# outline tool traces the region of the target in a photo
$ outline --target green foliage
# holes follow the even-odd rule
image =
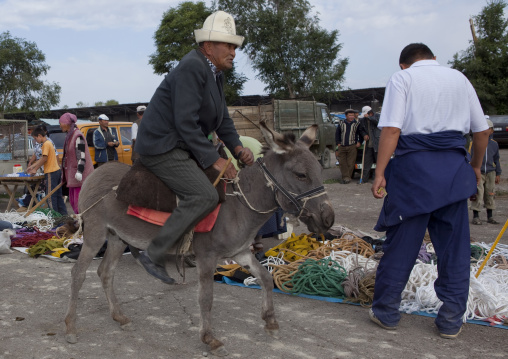
[[[104,102],[102,101],[98,101],[94,103],[94,106],[104,106]]]
[[[104,106],[110,106],[119,105],[119,102],[116,100],[112,99],[107,101],[104,103]]]
[[[320,27],[318,16],[312,16],[310,3],[306,0],[218,0],[218,7],[234,15],[238,33],[246,37],[243,50],[247,53],[255,69],[259,71],[258,78],[267,84],[265,90],[279,97],[304,97],[319,93],[335,92],[340,90],[348,60],[338,58],[342,45],[338,41],[339,32],[335,30],[330,32]]]
[[[80,101],[76,103],[76,107],[80,108],[84,107],[88,107],[88,103],[84,103],[83,101]]]
[[[42,80],[50,68],[45,62],[45,55],[39,50],[34,42],[30,42],[20,38],[12,37],[9,32],[4,32],[0,34],[0,114],[13,111],[30,111],[43,112],[48,110],[59,103],[61,87],[56,83],[49,83]]]
[[[193,49],[197,48],[194,35],[194,30],[202,27],[205,19],[213,12],[205,6],[205,3],[200,1],[196,3],[190,2],[184,2],[179,4],[176,8],[172,8],[165,12],[162,19],[159,27],[156,31],[154,37],[156,48],[156,52],[151,55],[149,62],[153,67],[155,73],[161,75],[169,72],[177,65],[181,58]],[[225,73],[225,83],[224,90],[227,104],[239,97],[247,78],[242,74],[237,73],[234,68]]]
[[[503,0],[488,1],[479,15],[473,17],[478,37],[476,42],[471,41],[471,45],[466,50],[454,55],[453,60],[448,63],[454,68],[462,72],[470,81],[475,88],[484,111],[489,114],[508,114],[508,36],[507,32],[508,22],[504,15],[504,10],[508,4]]]
[[[195,3],[189,2],[183,2],[176,7],[170,9],[164,13],[159,27],[156,31],[154,37],[156,48],[156,52],[150,56],[149,64],[153,65],[154,73],[161,75],[169,72],[177,65],[179,60],[186,54],[194,48],[198,48],[195,42],[194,30],[201,28],[204,21],[212,12],[206,8],[204,1]]]

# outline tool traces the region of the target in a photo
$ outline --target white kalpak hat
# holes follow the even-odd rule
[[[223,11],[217,11],[210,15],[205,21],[202,29],[194,30],[195,37],[197,44],[205,41],[222,42],[233,44],[239,46],[241,46],[244,40],[243,36],[236,35],[236,29],[233,17],[229,14]]]
[[[372,108],[370,106],[364,106],[363,108],[362,106],[362,111],[360,116],[358,117],[363,118],[368,112],[372,111]]]

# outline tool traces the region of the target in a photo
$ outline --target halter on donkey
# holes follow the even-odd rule
[[[223,344],[213,334],[211,322],[211,310],[213,298],[213,276],[217,263],[223,259],[230,258],[249,270],[261,282],[263,302],[261,314],[266,323],[265,330],[272,335],[277,334],[279,326],[275,316],[272,297],[273,279],[267,270],[258,262],[248,247],[257,232],[270,217],[273,210],[280,206],[284,211],[297,215],[311,232],[324,233],[334,224],[334,212],[322,185],[321,167],[309,148],[316,138],[317,126],[310,126],[297,142],[293,135],[281,135],[270,130],[265,124],[261,122],[261,129],[267,143],[262,165],[254,165],[239,172],[237,189],[241,188],[242,196],[231,196],[223,203],[214,227],[209,233],[195,233],[193,243],[199,278],[200,338],[210,349],[213,354],[222,356],[228,354]],[[76,315],[78,294],[86,275],[86,269],[106,238],[108,242],[108,250],[97,271],[108,299],[112,317],[125,329],[131,325],[130,319],[123,314],[115,295],[113,285],[114,270],[127,244],[146,250],[150,240],[159,232],[159,227],[126,214],[128,205],[116,199],[111,188],[119,183],[130,167],[119,163],[109,163],[95,170],[82,187],[79,206],[82,211],[94,204],[100,198],[104,198],[93,209],[83,214],[84,228],[84,244],[77,262],[72,270],[71,295],[66,318],[66,338],[69,343],[77,343],[76,328]],[[234,194],[233,186],[228,186],[227,193]]]

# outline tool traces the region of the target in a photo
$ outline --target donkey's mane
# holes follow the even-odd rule
[[[282,142],[287,145],[291,145],[296,143],[296,138],[293,132],[285,132],[281,135],[283,135],[281,139]],[[270,150],[271,150],[270,146],[268,144],[264,144],[262,148],[260,153],[264,155]]]

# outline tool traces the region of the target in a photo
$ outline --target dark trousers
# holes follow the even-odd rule
[[[375,152],[373,147],[366,147],[365,150],[365,155],[363,161],[363,171],[362,182],[367,182],[370,176],[370,171],[373,164],[377,159],[377,152]]]
[[[193,228],[196,224],[216,207],[218,203],[218,193],[204,173],[190,156],[189,152],[176,148],[168,152],[153,156],[141,156],[141,162],[166,184],[179,198],[178,206],[163,226],[158,234],[152,241],[147,250],[149,256],[155,263],[163,265],[167,251],[186,233]]]
[[[350,180],[352,176],[354,169],[354,165],[356,160],[357,152],[357,148],[354,144],[350,146],[338,146],[338,154],[339,166],[343,180]]]
[[[470,238],[468,216],[467,200],[462,200],[427,214],[423,214],[409,219],[396,226],[391,227],[386,231],[387,238],[383,246],[384,254],[379,264],[376,275],[374,298],[372,308],[376,316],[385,324],[389,326],[395,326],[400,320],[399,308],[401,300],[401,294],[404,289],[416,260],[427,228],[438,258],[438,277],[434,284],[437,296],[443,303],[438,313],[435,323],[441,333],[448,334],[456,334],[462,325],[462,317],[466,310],[469,290],[470,266]]]
[[[63,199],[61,186],[50,198],[52,209],[58,212],[63,215],[68,215],[67,211],[66,206]],[[57,186],[61,183],[61,170],[57,170],[57,171],[45,174],[46,188],[47,186],[46,193],[48,194]]]

